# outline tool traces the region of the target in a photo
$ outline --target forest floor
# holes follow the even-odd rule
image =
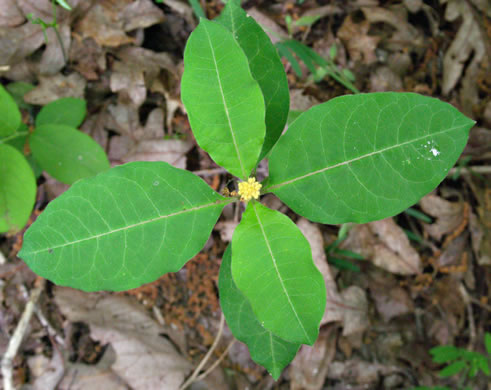
[[[460,374],[441,379],[439,372],[445,365],[433,362],[429,350],[437,345],[451,345],[486,355],[484,337],[491,329],[491,6],[488,0],[364,0],[302,1],[250,0],[242,3],[247,12],[269,31],[273,40],[293,38],[333,61],[333,66],[344,75],[345,84],[323,75],[332,70],[318,67],[316,79],[300,58],[301,74],[284,58],[291,94],[291,110],[299,111],[357,89],[361,92],[390,91],[416,92],[445,100],[476,121],[468,143],[457,164],[440,186],[408,211],[383,221],[351,226],[336,255],[324,250],[338,238],[340,227],[312,223],[298,217],[271,194],[265,201],[269,206],[288,213],[310,241],[316,262],[327,264],[323,276],[330,281],[328,313],[330,320],[323,325],[315,347],[304,347],[276,383],[266,371],[251,360],[246,345],[235,341],[226,325],[206,368],[223,355],[223,360],[209,375],[193,384],[192,389],[309,389],[409,389],[415,386],[446,386],[451,389],[491,390],[490,378],[481,373],[472,379]],[[22,113],[28,125],[39,107],[64,96],[86,98],[89,114],[81,129],[102,145],[114,165],[136,160],[163,161],[196,172],[216,190],[221,191],[232,178],[197,147],[179,96],[186,39],[198,23],[187,1],[170,0],[158,5],[150,0],[70,0],[72,12],[59,8],[58,21],[63,50],[52,28],[47,30],[47,44],[41,27],[26,20],[29,13],[50,22],[53,11],[49,0],[0,0],[0,75],[3,85],[19,80],[36,86],[23,97],[29,108]],[[124,293],[85,293],[55,286],[38,278],[16,255],[22,245],[22,234],[0,236],[0,355],[10,349],[22,314],[30,305],[33,317],[19,336],[23,340],[13,355],[12,384],[25,389],[96,389],[176,390],[206,354],[219,332],[221,316],[217,286],[219,266],[241,209],[227,208],[204,249],[178,273],[167,274],[153,283]],[[39,178],[36,207],[29,224],[40,214],[49,202],[68,188],[44,174]],[[224,5],[217,0],[201,2],[209,19],[217,16]],[[169,379],[167,367],[175,367],[176,354],[184,359],[180,374]],[[160,333],[162,343],[153,341]]]

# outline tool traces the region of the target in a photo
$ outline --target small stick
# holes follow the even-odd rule
[[[203,374],[199,375],[196,379],[196,381],[198,381],[202,380],[212,372],[221,362],[225,357],[227,354],[230,348],[235,344],[236,340],[237,339],[235,339],[231,341],[222,354]]]
[[[34,312],[35,306],[40,296],[45,284],[45,280],[39,277],[36,281],[36,286],[32,291],[23,313],[11,338],[1,362],[1,370],[3,377],[4,390],[14,390],[15,388],[13,382],[13,361],[18,351],[22,341],[25,335],[31,318]]]
[[[212,345],[204,357],[193,372],[192,374],[184,383],[178,390],[185,390],[189,386],[196,381],[199,373],[203,367],[207,362],[216,348],[219,342],[224,329],[225,319],[223,313],[221,315],[219,329],[216,337]],[[4,389],[7,390],[9,389]]]

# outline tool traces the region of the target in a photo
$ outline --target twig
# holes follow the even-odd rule
[[[230,349],[235,343],[237,339],[233,339],[229,344],[221,355],[204,373],[200,375],[196,378],[196,382],[202,380],[212,372],[221,362],[225,357]]]
[[[219,342],[224,329],[225,319],[223,313],[221,315],[219,329],[216,337],[212,345],[204,357],[193,372],[192,374],[184,383],[178,390],[184,390],[193,383],[197,380],[199,373],[211,356],[213,352],[216,348]]]
[[[475,324],[472,305],[467,291],[462,283],[460,283],[459,288],[459,292],[461,293],[462,297],[467,309],[468,318],[469,326],[469,331],[470,335],[467,349],[472,350],[474,349],[474,346],[476,337],[476,333]]]
[[[1,370],[3,377],[4,390],[14,390],[15,388],[13,382],[13,361],[18,351],[26,332],[36,304],[44,287],[45,280],[40,278],[36,281],[37,285],[32,291],[23,313],[11,338],[1,362]]]

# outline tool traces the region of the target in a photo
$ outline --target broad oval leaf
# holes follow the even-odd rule
[[[93,177],[79,181],[58,198],[52,201],[25,234],[23,246],[19,254],[34,272],[58,284],[89,291],[102,290],[120,291],[135,288],[145,283],[152,282],[165,273],[177,271],[203,247],[225,204],[230,202],[211,189],[203,180],[189,172],[175,168],[165,162],[135,162],[119,166]]]
[[[67,184],[71,184],[80,179],[92,176],[110,168],[110,164],[104,151],[101,146],[88,135],[71,127],[64,125],[42,125],[36,128],[29,138],[29,143],[33,154],[36,160],[44,170],[56,179]]]
[[[326,304],[326,290],[322,275],[313,263],[310,245],[298,228],[288,217],[274,210],[269,209],[257,202],[249,202],[240,223],[235,230],[232,241],[232,275],[237,286],[250,303],[255,314],[263,327],[284,340],[312,345],[318,336],[319,326]]]
[[[4,144],[0,144],[0,233],[9,232],[16,232],[21,230],[29,219],[34,205],[36,194],[36,183],[33,172],[23,155],[12,146]]]
[[[21,114],[14,100],[4,87],[0,83],[0,137],[5,137],[13,133],[17,130],[21,123]]]
[[[225,7],[217,21],[226,27],[234,36],[236,40],[248,58],[250,70],[254,79],[258,82],[264,97],[266,112],[266,135],[259,159],[260,160],[270,151],[281,135],[287,120],[290,101],[287,78],[277,50],[267,35],[255,20],[251,17],[234,1],[229,1]]]
[[[474,123],[449,104],[436,99],[412,93],[397,93],[388,92],[344,96],[336,98],[312,108],[298,118],[280,139],[273,151],[269,160],[270,178],[266,190],[274,193],[297,213],[313,221],[332,224],[351,222],[363,223],[386,218],[406,209],[432,190],[442,181],[461,153],[467,141],[468,133]]]
[[[35,120],[35,125],[39,126],[47,124],[57,124],[69,126],[73,128],[79,127],[83,121],[86,115],[86,103],[84,99],[69,97],[56,100],[44,106],[40,111]]]
[[[251,74],[246,56],[230,32],[218,23],[202,19],[199,25],[193,32],[187,42],[184,57],[185,70],[182,78],[181,89],[182,100],[186,108],[193,132],[199,145],[208,152],[213,160],[233,174],[243,179],[247,179],[258,159],[265,136],[265,110],[264,99],[259,86]]]
[[[271,332],[262,327],[255,315],[250,304],[237,287],[232,277],[231,268],[231,246],[229,245],[224,254],[220,268],[219,281],[219,285],[220,305],[227,322],[234,336],[240,341],[247,345],[253,360],[257,363],[265,367],[276,381],[278,379],[282,371],[294,358],[301,344],[288,342],[276,336]]]

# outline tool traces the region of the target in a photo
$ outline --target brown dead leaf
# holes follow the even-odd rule
[[[71,97],[84,98],[86,82],[78,73],[71,73],[70,75],[66,76],[59,74],[49,77],[39,76],[39,84],[36,88],[24,95],[24,102],[35,105],[45,105],[55,100],[65,97]]]
[[[384,42],[384,47],[394,51],[403,50],[409,47],[417,48],[423,44],[422,36],[414,26],[407,21],[407,12],[400,12],[405,8],[395,5],[392,7],[366,7],[362,8],[363,13],[367,21],[370,25],[379,24],[386,24],[395,30]]]
[[[19,25],[25,21],[24,16],[21,11],[18,7],[15,0],[0,0],[0,28],[7,27],[11,28]]]
[[[144,28],[160,22],[164,19],[164,13],[149,0],[122,0],[115,2],[111,0],[101,0],[96,3],[85,15],[76,27],[77,33],[85,38],[91,37],[101,46],[117,47],[126,44],[135,42],[134,38],[130,37],[125,33],[138,28]]]
[[[370,92],[396,91],[402,91],[403,87],[402,81],[400,76],[399,76],[387,66],[381,66],[371,73],[370,78]]]
[[[124,91],[125,95],[128,96],[135,106],[139,107],[146,99],[147,89],[162,92],[163,88],[158,77],[163,69],[170,73],[177,79],[176,65],[168,53],[158,53],[138,47],[125,47],[115,53],[119,60],[114,62],[110,79],[110,87],[113,92],[119,92]]]
[[[365,386],[374,385],[379,381],[380,376],[388,374],[398,370],[392,367],[385,366],[381,364],[368,362],[357,359],[352,359],[341,362],[337,361],[333,362],[329,367],[327,378],[339,380],[346,382],[345,388],[353,388],[348,384],[365,385],[363,388],[373,388]]]
[[[327,261],[327,259],[324,248],[324,243],[321,231],[317,225],[308,221],[307,219],[301,218],[297,223],[298,227],[309,242],[312,250],[313,259],[316,266],[323,276],[325,282],[327,293],[327,298],[326,309],[323,317],[321,321],[321,325],[334,321],[341,321],[343,317],[342,311],[339,310],[337,306],[342,300],[337,289],[336,283],[330,271]]]
[[[323,387],[328,368],[336,353],[336,335],[335,326],[321,329],[318,338],[312,347],[303,345],[290,365],[289,374],[291,379],[290,386],[290,390],[319,390]]]
[[[352,60],[356,62],[361,62],[368,65],[377,61],[375,50],[381,38],[376,36],[369,36],[368,32],[370,28],[370,24],[366,19],[359,23],[355,23],[351,15],[348,15],[345,19],[341,27],[338,32],[338,36],[345,44]]]
[[[445,14],[445,19],[450,22],[455,21],[459,18],[462,18],[462,22],[455,38],[445,54],[443,61],[443,75],[442,92],[446,95],[452,91],[458,82],[466,65],[466,62],[473,56],[469,65],[469,69],[477,69],[484,57],[486,52],[483,38],[480,31],[478,23],[474,19],[473,13],[469,4],[465,1],[451,0],[440,0],[440,3],[447,3]]]
[[[464,220],[464,204],[460,202],[450,202],[436,195],[430,194],[421,199],[419,203],[423,211],[431,216],[436,218],[436,221],[431,224],[423,224],[425,231],[432,237],[438,240],[441,240],[443,236],[455,231],[460,226]]]
[[[397,282],[392,278],[387,278],[387,275],[379,274],[375,274],[369,284],[370,292],[375,302],[375,305],[384,322],[389,322],[392,318],[409,313],[414,311],[414,306],[413,301],[405,289],[397,285]]]
[[[82,321],[89,325],[92,338],[105,344],[110,342],[117,356],[111,368],[135,390],[162,389],[177,390],[192,367],[183,357],[178,354],[170,342],[160,335],[166,330],[152,319],[143,308],[134,301],[124,296],[91,294],[67,288],[57,287],[54,292],[55,301],[62,312],[71,322]]]
[[[388,218],[383,220],[355,226],[351,229],[346,240],[341,245],[341,247],[363,255],[366,258],[371,260],[375,265],[393,273],[404,275],[420,274],[421,266],[421,261],[418,253],[410,244],[409,240],[401,228],[396,224],[392,218]]]
[[[14,29],[8,28],[0,28],[0,65],[13,65],[20,62],[39,48],[44,44],[44,36],[42,30],[38,25],[34,25],[31,23],[24,23],[24,24]]]
[[[100,361],[95,365],[89,365],[78,363],[73,364],[71,363],[68,364],[67,371],[63,379],[56,390],[84,390],[88,389],[93,390],[131,390],[124,380],[114,372],[111,368],[116,358],[113,348],[109,347],[105,352]]]
[[[362,332],[369,326],[368,311],[368,303],[365,291],[357,286],[351,286],[341,292],[342,301],[342,305],[337,307],[342,310],[343,316],[343,336],[346,336]]]
[[[183,140],[143,140],[139,142],[125,155],[120,158],[123,163],[135,161],[164,161],[178,168],[185,169],[186,167],[186,155],[193,146],[191,143]]]
[[[48,42],[38,65],[38,73],[47,76],[54,75],[63,69],[66,64],[63,52],[64,49],[66,55],[68,55],[71,43],[71,32],[70,27],[66,24],[59,24],[59,34],[58,37],[53,28],[47,31]],[[63,51],[58,38],[59,36],[63,44]]]
[[[234,231],[238,224],[239,223],[232,220],[224,220],[226,221],[221,221],[216,224],[213,230],[217,230],[220,234],[220,236],[223,242],[231,242]]]

